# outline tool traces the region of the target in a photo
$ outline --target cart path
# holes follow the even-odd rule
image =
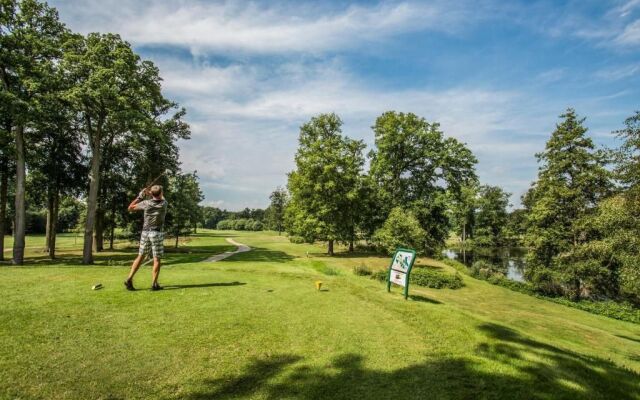
[[[241,243],[237,242],[231,238],[226,238],[227,242],[238,247],[235,251],[230,251],[215,255],[212,256],[204,260],[204,262],[215,262],[220,261],[239,253],[251,251],[250,247]]]

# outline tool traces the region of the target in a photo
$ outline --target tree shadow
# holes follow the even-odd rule
[[[622,338],[627,340],[632,341],[639,343],[640,343],[640,338],[635,338],[623,335],[616,335],[617,337]]]
[[[236,282],[228,282],[210,283],[198,284],[176,285],[168,285],[164,286],[164,290],[173,290],[179,289],[198,288],[219,287],[238,286],[242,286],[247,284],[243,282],[234,281]]]
[[[426,358],[423,362],[392,370],[377,370],[366,367],[364,355],[352,353],[337,355],[328,366],[310,366],[302,364],[302,358],[295,355],[282,355],[273,359],[253,360],[242,374],[203,382],[201,390],[188,395],[188,399],[223,399],[257,397],[268,399],[369,399],[552,399],[627,399],[640,397],[640,374],[621,368],[607,361],[570,352],[525,337],[516,331],[496,324],[483,324],[477,328],[486,335],[488,341],[477,347],[476,356]]]

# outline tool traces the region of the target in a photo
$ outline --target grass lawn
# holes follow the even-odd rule
[[[389,259],[361,254],[323,255],[323,246],[293,244],[271,232],[230,232],[206,231],[184,242],[179,251],[168,252],[160,280],[167,290],[150,292],[150,268],[146,266],[136,278],[137,292],[126,292],[122,284],[136,249],[123,242],[96,257],[97,266],[78,265],[80,238],[75,245],[73,235],[61,238],[60,260],[51,264],[42,252],[42,238],[27,238],[27,266],[0,265],[0,398],[41,399],[229,399],[233,398],[282,399],[640,399],[640,325],[609,319],[518,293],[464,276],[466,287],[458,290],[411,288],[412,300],[404,301],[398,287],[388,294],[383,283],[351,274],[353,266],[364,264],[373,269],[386,268]],[[211,255],[231,249],[226,236],[251,246],[253,250],[216,263],[199,262]],[[452,271],[449,266],[421,258],[420,266]],[[106,288],[92,292],[91,286],[100,281]],[[317,279],[324,282],[323,291],[314,290]]]

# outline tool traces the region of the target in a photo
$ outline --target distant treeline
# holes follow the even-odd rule
[[[278,231],[279,225],[273,210],[273,206],[270,206],[266,209],[251,209],[247,208],[237,212],[222,210],[218,208],[205,205],[202,209],[202,215],[201,226],[208,229],[231,230],[262,231],[266,229]]]

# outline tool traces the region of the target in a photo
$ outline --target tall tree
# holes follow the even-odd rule
[[[44,193],[47,212],[45,247],[51,259],[55,258],[57,224],[61,197],[68,195],[78,195],[84,187],[85,166],[82,147],[83,141],[76,115],[68,104],[60,96],[64,89],[64,80],[62,72],[58,69],[52,79],[51,85],[54,89],[51,93],[38,97],[35,102],[34,111],[35,119],[31,136],[30,173],[31,177],[37,184],[38,190]]]
[[[15,177],[14,162],[15,161],[11,127],[11,122],[8,103],[0,101],[0,261],[4,261],[4,253],[5,237],[8,225],[7,205],[9,192],[9,185],[13,182],[9,178]],[[0,88],[0,96],[4,95],[4,90]]]
[[[468,238],[473,238],[475,222],[475,213],[477,205],[477,200],[478,188],[474,185],[466,185],[461,187],[459,192],[450,193],[451,198],[449,202],[453,228],[459,236],[461,244],[464,245]]]
[[[267,210],[269,228],[277,231],[279,236],[284,229],[284,223],[285,211],[289,196],[285,188],[279,187],[270,194],[270,205]]]
[[[5,0],[0,3],[0,78],[2,82],[2,90],[0,94],[0,101],[6,104],[9,111],[9,123],[14,133],[16,161],[14,240],[13,263],[19,265],[23,264],[25,241],[25,187],[26,183],[25,136],[25,129],[32,120],[33,99],[49,90],[48,81],[62,52],[62,42],[65,38],[66,28],[59,20],[56,10],[35,0]]]
[[[96,224],[100,186],[103,153],[117,141],[125,141],[133,135],[140,134],[141,128],[147,127],[147,121],[153,118],[158,106],[165,103],[160,90],[160,79],[158,70],[151,62],[143,61],[132,50],[129,44],[121,39],[118,35],[91,33],[86,38],[77,37],[71,48],[65,53],[64,66],[73,81],[73,86],[67,93],[68,100],[72,102],[82,117],[84,130],[91,153],[89,180],[89,191],[87,199],[87,215],[84,236],[83,263],[88,264],[93,263],[93,235]]]
[[[195,171],[192,173],[179,173],[169,178],[169,189],[166,195],[169,204],[169,208],[167,218],[167,227],[166,231],[171,232],[175,237],[175,246],[177,249],[179,242],[179,237],[189,234],[191,229],[201,218],[201,208],[199,204],[204,198],[198,182],[198,178]]]
[[[579,298],[581,294],[583,272],[572,261],[572,254],[580,243],[586,241],[586,233],[579,221],[594,211],[599,201],[610,192],[611,184],[605,165],[604,153],[596,150],[592,140],[586,136],[587,129],[584,125],[584,119],[578,117],[574,109],[569,109],[560,116],[561,120],[546,145],[545,150],[537,155],[540,165],[538,177],[526,199],[526,205],[531,210],[528,214],[526,242],[531,249],[528,266],[528,275],[541,290],[557,291],[558,285],[573,298]]]
[[[479,195],[476,203],[474,244],[484,246],[499,246],[504,244],[504,237],[503,232],[508,220],[508,210],[510,194],[506,192],[498,186],[482,185],[479,189]]]
[[[324,240],[328,242],[328,254],[334,255],[334,242],[345,237],[345,230],[349,230],[352,223],[345,211],[350,206],[364,162],[363,152],[364,144],[341,135],[342,120],[335,114],[322,114],[313,118],[300,128],[299,145],[295,158],[296,169],[289,174],[288,187],[291,197],[287,210],[288,231],[296,235],[303,236],[307,241]]]
[[[463,186],[473,184],[477,179],[475,172],[476,159],[466,145],[453,138],[445,138],[437,123],[430,123],[414,114],[389,111],[377,118],[374,127],[376,149],[370,153],[371,161],[371,174],[379,185],[385,209],[381,210],[387,215],[392,207],[399,207],[412,210],[426,233],[423,248],[429,253],[435,253],[443,244],[449,230],[448,206],[447,193],[459,193]]]

